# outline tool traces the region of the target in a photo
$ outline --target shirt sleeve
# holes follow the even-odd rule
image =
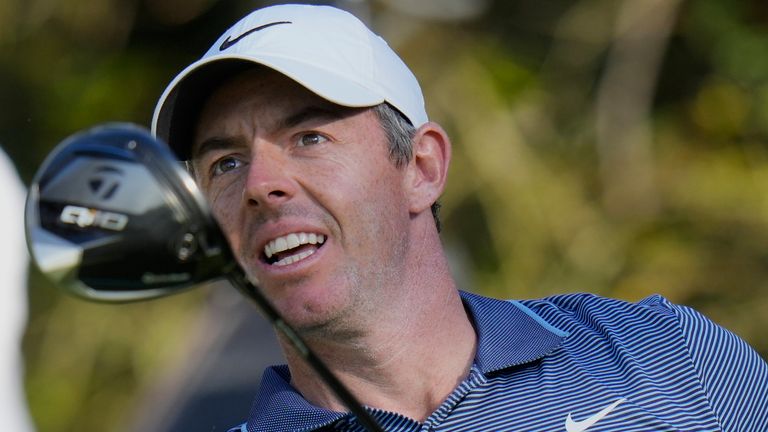
[[[709,397],[711,406],[718,418],[724,432],[768,430],[768,364],[743,340],[731,332],[721,327],[691,308],[672,304],[666,302],[678,318],[682,330],[693,362],[698,372],[705,391]]]

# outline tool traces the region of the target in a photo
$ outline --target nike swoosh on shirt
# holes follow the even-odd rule
[[[223,51],[232,46],[238,42],[245,37],[253,33],[261,30],[275,25],[286,24],[293,24],[289,21],[280,21],[262,25],[249,30],[241,34],[235,38],[231,40],[231,35],[226,38],[219,47],[220,51]]]
[[[611,412],[620,404],[626,400],[625,397],[614,402],[597,413],[586,419],[581,421],[574,421],[570,412],[567,416],[565,423],[565,428],[567,432],[583,432],[605,417]]]

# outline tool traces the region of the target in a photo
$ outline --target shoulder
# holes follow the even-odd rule
[[[548,297],[541,299],[519,301],[524,305],[554,325],[569,327],[575,326],[625,328],[635,331],[639,329],[674,331],[693,343],[708,339],[738,338],[691,307],[674,303],[660,295],[653,295],[636,302],[604,297],[585,293],[575,293]]]
[[[236,426],[227,430],[227,432],[247,432],[247,423],[243,423],[243,424]]]
[[[638,308],[643,309],[657,309],[660,311],[671,311],[676,305],[660,295],[652,295],[636,302],[607,297],[589,293],[573,293],[550,296],[538,299],[520,300],[519,301],[532,309],[551,308],[559,309],[564,312],[574,312],[582,310],[597,311],[606,308],[625,310]]]
[[[691,308],[673,303],[657,294],[635,302],[603,297],[592,294],[580,293],[554,296],[536,300],[525,300],[520,302],[548,322],[574,336],[582,335],[571,340],[592,340],[597,337],[622,343],[651,348],[663,345],[674,345],[697,349],[715,348],[707,340],[721,339],[727,331]]]
[[[707,377],[717,377],[730,368],[735,367],[764,374],[766,364],[745,341],[692,308],[674,303],[659,295],[654,295],[636,302],[607,298],[591,294],[568,294],[549,297],[537,300],[524,300],[520,302],[552,325],[568,332],[571,336],[565,344],[579,349],[589,345],[603,343],[630,349],[634,352],[640,351],[657,354],[675,352],[677,356],[688,358],[703,380]]]
[[[610,322],[634,317],[646,319],[653,318],[669,320],[677,320],[684,314],[697,314],[690,309],[673,303],[659,295],[653,295],[637,302],[632,302],[585,293],[558,295],[539,299],[518,301],[522,304],[546,319],[553,319],[567,321],[596,321]]]

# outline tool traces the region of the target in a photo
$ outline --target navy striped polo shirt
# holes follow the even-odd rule
[[[741,339],[689,308],[673,304],[660,296],[652,296],[637,304],[585,294],[562,295],[538,300],[504,301],[461,292],[461,296],[474,323],[478,339],[478,350],[469,375],[425,422],[418,422],[396,413],[369,408],[370,413],[386,431],[554,431],[577,432],[624,431],[768,431],[768,364]],[[290,386],[290,373],[285,365],[266,369],[248,421],[229,432],[300,431],[364,431],[352,414],[332,411],[311,405]]]

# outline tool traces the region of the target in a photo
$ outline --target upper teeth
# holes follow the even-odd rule
[[[309,233],[299,232],[301,233],[292,233],[285,236],[276,238],[267,243],[264,248],[264,252],[267,258],[271,258],[275,254],[281,252],[306,244],[323,244],[325,240],[325,236],[321,234]]]

